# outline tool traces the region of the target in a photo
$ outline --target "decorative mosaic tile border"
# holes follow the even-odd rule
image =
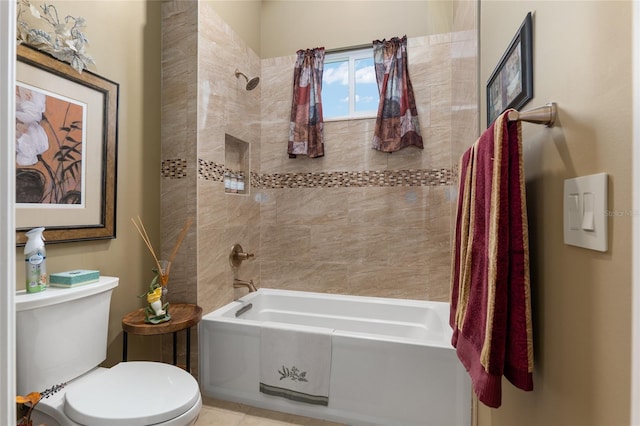
[[[170,159],[162,161],[161,166],[161,176],[166,178],[177,179],[186,177],[187,175],[186,171],[187,167],[187,163],[186,159]]]
[[[279,189],[287,188],[344,187],[379,187],[402,186],[449,186],[454,184],[456,176],[455,169],[409,169],[405,170],[345,171],[341,172],[302,172],[263,174],[251,173],[251,187],[256,188]],[[198,178],[218,182],[223,182],[225,172],[232,171],[221,164],[198,159]],[[186,160],[164,160],[162,168],[162,177],[173,178],[186,177]]]
[[[416,170],[411,169],[407,170],[386,170],[364,171],[324,172],[264,174],[259,177],[259,188],[285,188],[344,187],[378,187],[401,186],[430,186],[451,185],[453,181],[451,170],[443,169],[426,170],[420,169]]]
[[[209,161],[198,159],[198,178],[208,180],[223,182],[224,176],[226,169],[223,164],[216,163]]]

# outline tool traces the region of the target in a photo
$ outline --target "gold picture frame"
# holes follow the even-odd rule
[[[18,247],[26,243],[25,232],[35,227],[45,226],[45,239],[49,243],[109,239],[115,238],[117,131],[119,84],[87,71],[79,73],[69,65],[26,45],[18,45],[17,49],[16,82],[16,241]]]

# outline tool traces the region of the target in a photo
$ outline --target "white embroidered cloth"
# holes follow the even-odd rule
[[[331,366],[332,336],[332,329],[265,322],[261,328],[260,349],[260,392],[293,400],[311,404],[328,406]]]

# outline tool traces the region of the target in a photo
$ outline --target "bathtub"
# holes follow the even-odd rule
[[[203,316],[199,326],[199,377],[203,393],[210,397],[247,404],[252,406],[355,425],[471,425],[471,384],[450,343],[451,329],[448,324],[449,303],[326,294],[262,288]],[[325,327],[333,330],[329,406],[312,405],[259,393],[260,326],[263,321],[294,324],[298,327]]]

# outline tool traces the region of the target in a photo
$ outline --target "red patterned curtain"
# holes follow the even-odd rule
[[[376,77],[380,96],[380,100],[374,132],[373,144],[372,148],[385,152],[393,152],[412,145],[423,149],[423,142],[418,122],[417,111],[413,90],[408,71],[407,48],[407,37],[399,38],[395,37],[388,41],[384,40],[377,40],[373,42],[373,49]]]
[[[311,158],[324,156],[323,129],[323,120],[321,96],[322,80],[325,52],[323,47],[313,49],[301,50],[297,51],[297,59],[295,64],[292,102],[288,148],[289,157],[294,159],[298,155],[306,155]]]

